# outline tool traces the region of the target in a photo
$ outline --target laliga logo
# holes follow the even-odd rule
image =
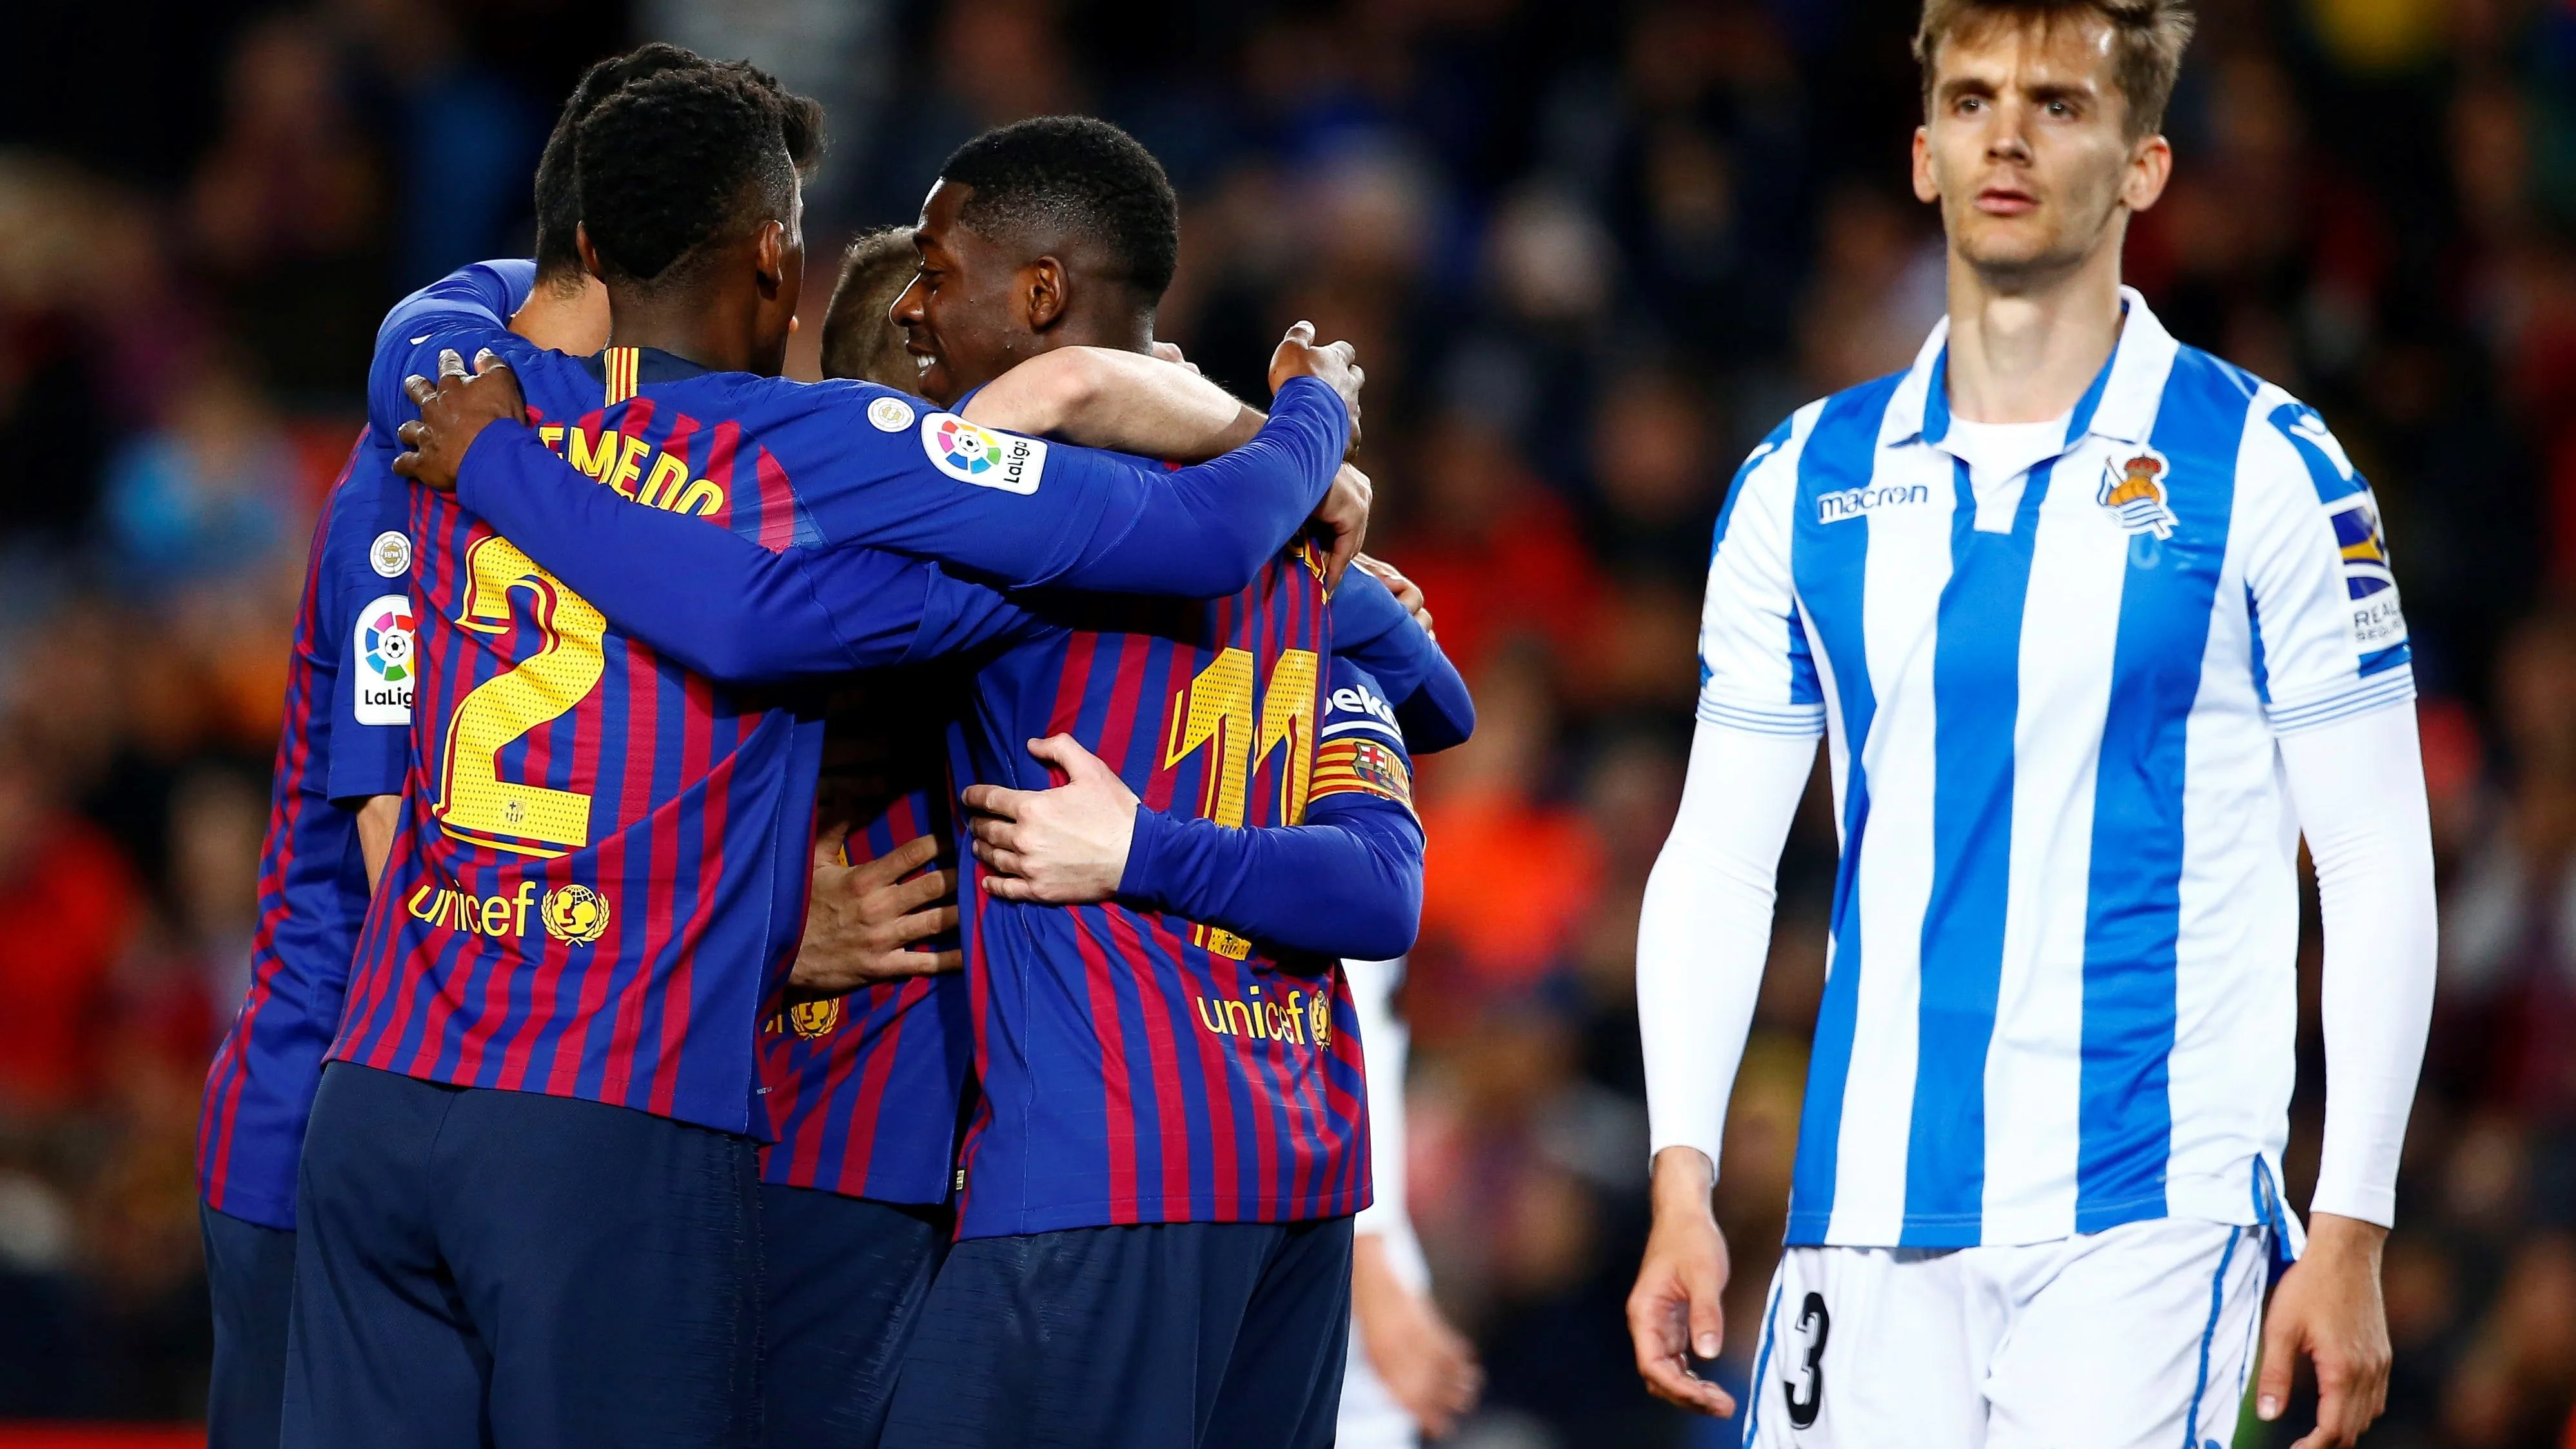
[[[588,886],[568,884],[549,890],[543,898],[540,915],[544,928],[549,936],[572,945],[591,945],[605,935],[611,916],[611,909],[605,898]]]
[[[2159,541],[2170,537],[2179,521],[2168,505],[2167,479],[2170,467],[2164,455],[2152,448],[2144,448],[2124,460],[2115,455],[2106,465],[2096,501],[2113,514],[2122,529],[2132,535],[2151,533]]]
[[[395,604],[364,625],[362,641],[364,656],[369,667],[388,684],[406,680],[414,645],[407,610]]]
[[[936,433],[937,444],[946,462],[970,474],[983,474],[1002,462],[1002,450],[982,429],[954,417],[941,420]]]

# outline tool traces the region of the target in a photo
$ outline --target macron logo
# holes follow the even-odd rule
[[[1817,503],[1819,524],[1830,524],[1861,516],[1881,508],[1930,502],[1931,494],[1928,485],[1917,484],[1909,486],[1861,487],[1820,494]]]

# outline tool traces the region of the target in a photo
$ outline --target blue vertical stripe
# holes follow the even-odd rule
[[[1851,1059],[1862,966],[1856,877],[1869,818],[1869,787],[1864,760],[1875,708],[1863,628],[1863,592],[1869,523],[1818,524],[1815,501],[1821,493],[1865,485],[1874,471],[1878,431],[1901,375],[1838,394],[1825,404],[1799,458],[1790,565],[1798,594],[1831,662],[1847,753],[1842,825],[1843,843],[1833,905],[1829,972],[1819,1012],[1794,1170],[1787,1243],[1823,1243],[1834,1201],[1840,1120]]]
[[[1970,1246],[1980,1241],[1985,1159],[1985,1066],[1996,1017],[2009,892],[2021,636],[2037,526],[2054,467],[2044,463],[2030,471],[2008,534],[1979,531],[1969,466],[1954,461],[1953,569],[1939,602],[1933,670],[1935,714],[1934,873],[1922,926],[1917,1067],[1909,1137],[1903,1246]]]
[[[2163,1214],[2172,1131],[2168,1062],[2174,1044],[2187,725],[2198,691],[2217,583],[2227,543],[2246,396],[2232,377],[2197,352],[2180,352],[2167,382],[2151,441],[2172,464],[2166,478],[2176,531],[2156,548],[2131,547],[2120,605],[2110,694],[2096,778],[2086,926],[2075,1232],[2088,1233]]]

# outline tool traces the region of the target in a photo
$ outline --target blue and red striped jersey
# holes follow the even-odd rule
[[[981,1096],[962,1151],[961,1238],[1138,1222],[1299,1220],[1355,1212],[1369,1197],[1362,1059],[1353,1006],[1336,959],[1279,955],[1221,929],[1114,902],[1062,908],[1002,902],[982,890],[983,867],[967,855],[960,892]],[[1068,732],[1117,771],[1149,809],[1230,826],[1300,824],[1312,786],[1331,625],[1317,553],[1309,546],[1277,558],[1243,594],[1202,604],[1021,594],[1033,622],[976,673],[974,707],[951,737],[956,778],[1034,789],[1050,783],[1023,749],[1028,739]]]
[[[250,986],[209,1070],[201,1113],[198,1178],[205,1203],[232,1216],[284,1230],[294,1227],[296,1176],[305,1127],[325,1051],[338,1028],[352,954],[369,895],[353,812],[332,803],[400,792],[407,749],[414,670],[406,489],[390,472],[391,451],[361,435],[336,482],[316,528],[291,641],[283,724],[273,767],[271,811],[260,860]]]
[[[840,996],[785,1005],[766,1013],[761,1030],[761,1075],[774,1141],[764,1152],[763,1181],[894,1202],[927,1204],[947,1201],[972,1045],[966,979],[954,973],[877,984]],[[864,822],[844,840],[844,863],[872,861],[924,835],[941,840],[943,856],[954,854],[943,732],[964,702],[954,671],[934,669],[875,671],[837,692],[830,709],[822,790],[822,818]],[[954,937],[923,942],[925,950],[953,947]]]
[[[464,506],[473,499],[412,490],[422,671],[401,832],[359,945],[347,1016],[331,1056],[437,1081],[585,1097],[733,1131],[767,1134],[769,1114],[755,1105],[757,1026],[802,928],[823,709],[812,689],[726,688],[646,645]],[[770,551],[845,543],[911,549],[1014,583],[1128,581],[1136,571],[1177,592],[1195,582],[1181,538],[1223,549],[1241,528],[1194,494],[1105,455],[990,432],[869,383],[806,384],[707,370],[665,353],[621,347],[581,360],[535,349],[494,325],[488,307],[422,305],[389,319],[370,381],[370,426],[385,438],[409,410],[400,379],[434,370],[438,350],[492,348],[515,370],[536,432],[496,424],[474,447],[544,446],[624,499],[707,522]],[[1307,383],[1296,415],[1238,470],[1204,473],[1205,490],[1238,489],[1276,544],[1324,491],[1347,424],[1337,398]],[[920,565],[865,548],[833,548],[836,568],[881,569],[894,629],[847,618],[853,664],[905,663],[924,614]],[[668,593],[678,582],[608,559],[597,588]]]

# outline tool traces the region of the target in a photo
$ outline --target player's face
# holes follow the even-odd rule
[[[1959,257],[1988,277],[2037,276],[2069,270],[2119,240],[2124,214],[2153,205],[2169,168],[2170,150],[2160,135],[2132,140],[2125,132],[2127,105],[2116,83],[2112,30],[2106,21],[2088,15],[2044,24],[2001,21],[1946,39],[1937,54],[1930,113],[1914,139],[1914,186],[1920,200],[1939,203],[1950,246]]]
[[[941,181],[927,195],[914,236],[920,270],[891,308],[890,318],[905,334],[905,349],[920,370],[921,395],[944,406],[1005,372],[1017,359],[1011,343],[1020,331],[1011,304],[1018,267],[1001,247],[962,224],[958,215],[972,189]]]

